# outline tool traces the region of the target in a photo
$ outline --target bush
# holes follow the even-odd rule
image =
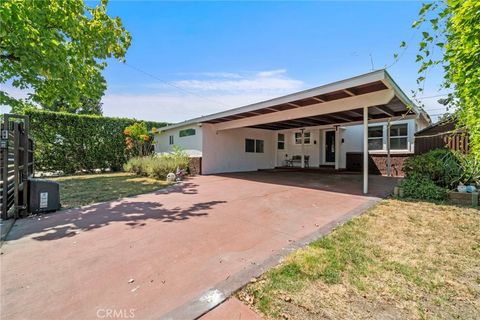
[[[401,184],[405,196],[410,198],[430,200],[444,200],[448,194],[446,189],[435,184],[435,182],[423,175],[410,175],[408,178],[403,180]]]
[[[110,169],[114,171],[121,169],[128,159],[125,150],[125,142],[124,129],[136,122],[134,119],[114,118],[90,115],[82,115],[45,111],[36,109],[26,110],[25,114],[30,116],[31,128],[30,133],[35,143],[35,169],[42,171],[62,171],[66,173],[73,173],[84,170],[89,171]],[[144,122],[149,129],[163,127],[165,123]]]
[[[459,164],[460,174],[458,178],[454,183],[462,183],[466,185],[473,183],[474,184],[480,184],[480,159],[476,158],[473,154],[461,154],[456,154]]]
[[[190,160],[188,154],[178,148],[174,148],[173,152],[169,154],[156,155],[152,156],[131,158],[124,166],[125,171],[158,179],[162,179],[165,180],[168,174],[172,172],[174,173],[179,169],[188,170],[189,162]]]
[[[412,176],[423,176],[434,182],[437,185],[441,187],[454,187],[461,175],[461,169],[459,165],[459,161],[456,154],[449,150],[443,149],[435,149],[424,154],[411,157],[405,161],[403,170],[407,179]]]

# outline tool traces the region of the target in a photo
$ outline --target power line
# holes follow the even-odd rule
[[[418,98],[416,99],[419,100],[420,100],[432,98],[446,96],[450,95],[448,93],[446,94],[441,94],[429,96]]]
[[[129,64],[125,62],[124,64],[132,69],[136,70],[136,71],[144,74],[154,79],[172,87],[176,89],[205,100],[217,104],[221,105],[225,107],[231,108],[232,107],[221,102],[203,96],[185,89],[170,82],[163,80],[158,77],[154,75],[135,66]]]

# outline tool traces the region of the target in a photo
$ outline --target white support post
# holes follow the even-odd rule
[[[387,163],[387,176],[390,177],[391,177],[391,165],[390,142],[390,133],[391,121],[390,118],[387,124]]]
[[[340,128],[339,126],[335,126],[335,151],[334,149],[335,155],[335,170],[339,170],[340,149]]]
[[[368,107],[366,106],[364,107],[363,108],[363,141],[363,193],[366,194],[368,193]]]

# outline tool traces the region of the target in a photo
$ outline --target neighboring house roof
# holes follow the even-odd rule
[[[336,100],[392,89],[394,93],[393,99],[385,105],[372,106],[374,110],[368,115],[374,118],[380,118],[400,116],[406,112],[412,112],[423,119],[427,124],[431,123],[430,117],[422,108],[415,105],[398,86],[385,69],[381,69],[351,78],[276,98],[196,118],[161,128],[161,131],[201,123],[218,123],[275,113],[287,110],[317,105],[321,107],[323,103],[327,103]],[[277,123],[257,125],[252,127],[273,130],[298,126],[300,122],[313,125],[320,125],[329,119],[327,115],[320,119],[310,119],[294,119]],[[336,116],[338,122],[343,118],[345,122],[352,122],[361,118],[361,108],[360,111],[348,110]]]
[[[456,120],[454,116],[449,116],[442,120],[423,129],[416,132],[414,136],[419,136],[435,134],[439,133],[448,132],[454,130],[455,130],[456,124]]]

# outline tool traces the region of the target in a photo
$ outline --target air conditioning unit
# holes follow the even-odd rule
[[[34,179],[32,178],[28,180],[29,195],[28,204],[28,212],[33,213],[53,212],[60,209],[60,204],[59,185],[57,182],[41,179]]]

